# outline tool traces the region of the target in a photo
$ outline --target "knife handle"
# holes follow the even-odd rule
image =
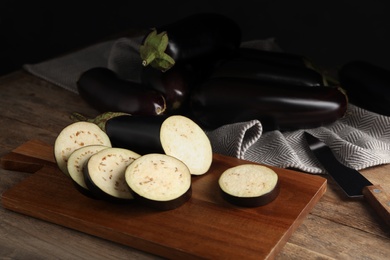
[[[383,219],[387,225],[390,225],[390,197],[384,190],[380,185],[370,185],[372,186],[367,186],[363,188],[363,194],[365,198],[368,202],[374,209]]]

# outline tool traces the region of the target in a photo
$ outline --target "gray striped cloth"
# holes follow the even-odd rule
[[[318,128],[287,132],[273,131],[263,133],[261,121],[255,120],[227,125],[207,133],[213,147],[214,152],[250,161],[283,168],[290,168],[316,174],[322,174],[327,173],[313,156],[303,137],[303,132],[306,131],[311,133],[327,144],[342,163],[354,169],[359,170],[378,165],[390,163],[390,117],[382,116],[365,110],[350,103],[346,115],[334,123]],[[115,71],[121,78],[139,81],[141,62],[138,51],[141,38],[121,38],[119,39],[100,43],[61,57],[35,64],[27,64],[23,66],[25,70],[56,85],[77,93],[77,80],[82,72],[94,67],[107,67]],[[244,42],[242,46],[267,50],[280,50],[273,39]]]

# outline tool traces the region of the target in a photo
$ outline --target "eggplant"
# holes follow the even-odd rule
[[[84,167],[86,163],[92,155],[100,151],[109,147],[101,145],[89,145],[78,149],[71,153],[68,160],[67,164],[67,168],[70,176],[77,190],[88,197],[93,198],[97,198],[88,188],[85,182],[84,177]]]
[[[390,116],[390,71],[384,68],[365,61],[355,60],[344,64],[338,72],[339,81],[341,86],[345,89],[348,95],[350,102],[367,110],[386,116]]]
[[[191,174],[189,168],[182,161],[170,156],[162,154],[147,154],[137,159],[127,167],[125,174],[125,178],[128,185],[133,193],[133,197],[143,205],[146,205],[161,210],[171,210],[179,207],[189,200],[192,194],[191,183]]]
[[[112,146],[132,150],[142,155],[150,153],[163,153],[177,158],[185,163],[189,168],[192,175],[201,175],[207,172],[211,165],[213,153],[210,141],[203,129],[191,119],[185,116],[180,115],[162,116],[135,116],[113,113],[105,113],[93,119],[86,119],[80,115],[76,114],[73,116],[79,120],[87,120],[90,122],[96,122],[105,132],[112,142]]]
[[[56,138],[54,145],[54,154],[56,162],[59,168],[65,175],[70,176],[67,165],[69,158],[74,151],[83,147],[90,145],[100,145],[108,147],[111,147],[111,142],[108,136],[100,127],[95,124],[91,122],[87,122],[80,121],[71,124],[67,126],[60,132]]]
[[[276,199],[279,194],[280,189],[279,186],[279,179],[277,174],[271,169],[265,166],[253,164],[245,164],[229,168],[223,172],[219,178],[218,183],[221,190],[223,198],[227,201],[238,206],[249,207],[256,207],[265,205]]]
[[[188,105],[189,96],[190,90],[195,81],[195,78],[191,67],[183,65],[184,66],[175,66],[171,69],[167,71],[156,70],[155,68],[148,66],[142,68],[141,75],[141,82],[148,87],[156,90],[160,92],[164,95],[166,103],[166,114],[178,114],[185,113]]]
[[[88,190],[98,198],[106,201],[123,203],[130,202],[134,199],[133,194],[127,184],[125,177],[125,172],[128,166],[141,156],[137,153],[127,149],[117,148],[108,148],[94,154],[87,160],[86,164],[83,168],[84,180]]]
[[[143,66],[151,66],[157,69],[165,71],[168,70],[177,63],[187,63],[195,61],[202,61],[203,65],[217,60],[235,55],[241,43],[242,34],[239,25],[233,20],[228,17],[221,14],[211,13],[198,13],[178,20],[172,23],[155,28],[147,33],[140,47],[140,55],[143,62]]]
[[[278,66],[293,67],[310,68],[312,67],[311,63],[307,57],[300,55],[291,53],[271,51],[258,49],[244,47],[240,47],[234,59],[256,61],[269,63]]]
[[[162,123],[166,120],[167,116],[134,116],[124,115],[111,118],[105,124],[105,130],[111,141],[113,147],[118,147],[132,150],[142,155],[149,153],[164,153],[163,149],[161,145],[160,136],[160,131]]]
[[[129,113],[135,115],[159,115],[164,113],[166,108],[166,102],[163,94],[157,90],[151,89],[142,84],[121,79],[110,69],[101,67],[97,67],[88,70],[81,74],[77,82],[78,91],[81,97],[94,108],[101,112],[113,111]]]
[[[245,78],[252,79],[264,82],[264,83],[275,84],[306,86],[324,86],[324,79],[321,74],[316,71],[305,67],[292,66],[284,66],[267,62],[266,61],[237,59],[231,59],[220,64],[209,77],[213,78],[222,77]]]
[[[334,122],[345,114],[348,102],[347,97],[339,87],[329,87],[321,86],[317,87],[278,85],[265,84],[256,80],[239,78],[212,78],[193,90],[191,97],[191,116],[195,122],[205,129],[209,130],[217,128],[223,125],[256,119],[261,121],[264,131],[278,130],[285,131],[317,127]]]

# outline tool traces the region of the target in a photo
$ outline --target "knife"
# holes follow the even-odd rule
[[[390,197],[383,189],[380,185],[375,185],[365,178],[361,173],[354,169],[348,167],[341,163],[334,155],[331,149],[324,143],[316,137],[307,132],[304,132],[304,136],[308,144],[310,149],[321,164],[328,173],[338,184],[346,194],[349,197],[364,197],[367,201],[384,221],[386,224],[390,225]]]

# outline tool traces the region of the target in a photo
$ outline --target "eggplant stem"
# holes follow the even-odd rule
[[[115,117],[122,116],[131,116],[131,114],[122,112],[106,112],[99,115],[94,118],[89,118],[79,113],[75,112],[71,114],[70,118],[74,121],[83,121],[90,122],[95,124],[104,131],[105,131],[105,125],[107,121]]]
[[[156,29],[152,29],[152,30],[146,37],[144,41],[139,50],[142,61],[142,66],[147,66],[149,65],[155,68],[160,70],[165,71],[171,68],[175,64],[175,60],[165,52],[168,46],[169,41],[167,33],[164,31],[158,34]]]

